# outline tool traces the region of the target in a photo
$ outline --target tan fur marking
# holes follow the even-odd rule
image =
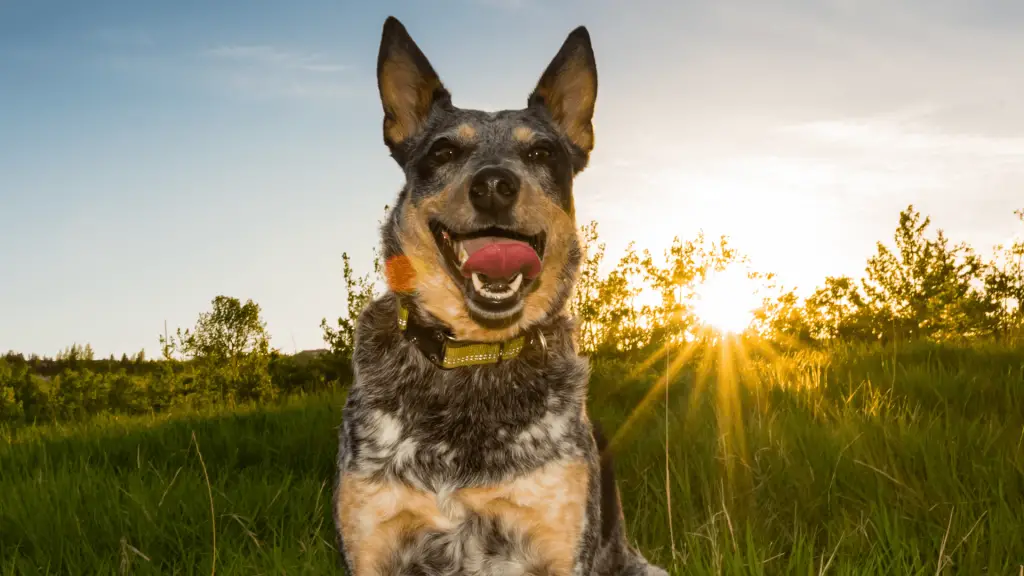
[[[418,132],[429,113],[434,91],[442,85],[436,77],[426,81],[419,73],[415,65],[403,55],[384,62],[380,78],[382,99],[387,110],[393,117],[386,117],[384,126],[385,138],[392,144],[398,144]]]
[[[438,511],[434,498],[401,484],[372,482],[367,479],[349,474],[342,479],[341,492],[338,502],[338,514],[345,547],[357,574],[372,574],[393,548],[403,533],[419,531],[428,528],[449,529],[452,523]]]
[[[554,462],[532,473],[501,486],[462,489],[456,495],[466,506],[477,513],[501,518],[508,526],[515,526],[529,534],[542,559],[549,562],[554,574],[569,575],[575,560],[586,507],[589,485],[589,469],[584,461]]]
[[[592,151],[594,144],[594,136],[592,124],[585,111],[592,111],[595,103],[596,90],[594,79],[581,58],[570,58],[558,72],[550,85],[538,86],[537,91],[543,98],[555,122],[578,147],[587,152]]]
[[[534,135],[534,131],[530,128],[525,126],[517,126],[513,131],[513,135],[515,139],[521,142],[526,143],[531,141]]]
[[[473,140],[476,136],[477,132],[475,127],[469,124],[461,124],[457,129],[457,134],[460,139],[464,140],[469,141]]]
[[[481,515],[500,518],[506,526],[516,528],[528,534],[538,554],[559,575],[569,575],[575,560],[589,493],[589,469],[585,462],[579,460],[568,462],[554,462],[506,484],[461,489],[452,494],[451,499],[457,510],[467,509]],[[402,535],[430,529],[446,531],[454,529],[462,514],[449,517],[440,511],[435,496],[398,483],[375,482],[349,474],[342,481],[337,513],[346,550],[357,574],[372,574],[395,548]]]

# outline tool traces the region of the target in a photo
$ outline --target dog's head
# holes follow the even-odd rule
[[[565,309],[576,277],[581,257],[574,214],[573,179],[586,166],[594,141],[592,121],[597,89],[596,65],[588,33],[582,26],[571,32],[529,96],[525,109],[490,112],[457,108],[426,57],[396,18],[388,18],[384,25],[377,66],[378,84],[384,111],[383,138],[407,179],[383,232],[388,283],[394,291],[412,295],[419,306],[451,327],[457,339],[488,340],[503,339]]]

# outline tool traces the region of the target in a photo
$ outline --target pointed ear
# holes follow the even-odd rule
[[[388,17],[384,23],[377,65],[378,86],[384,112],[384,140],[393,153],[399,152],[402,144],[422,130],[435,104],[450,104],[450,95],[444,87],[428,60],[409,35],[405,27],[395,17]]]
[[[594,144],[594,132],[592,123],[597,91],[597,69],[589,34],[585,27],[580,26],[570,33],[557,54],[548,66],[528,100],[529,107],[539,106],[545,108],[554,122],[583,153],[589,154]]]

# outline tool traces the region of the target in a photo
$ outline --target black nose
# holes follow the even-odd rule
[[[479,213],[491,216],[500,216],[508,213],[514,204],[519,191],[520,185],[518,177],[508,169],[497,167],[488,167],[480,170],[474,175],[469,192],[471,202],[473,206]]]

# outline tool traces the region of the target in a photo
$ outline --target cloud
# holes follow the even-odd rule
[[[91,42],[109,47],[118,48],[130,48],[149,47],[155,44],[153,37],[147,31],[128,28],[101,28],[90,31],[86,35],[86,40]]]
[[[784,131],[825,143],[870,150],[877,153],[898,152],[939,156],[944,155],[960,157],[971,156],[979,159],[1018,158],[1024,161],[1024,136],[996,136],[979,133],[954,133],[942,130],[922,122],[907,121],[896,118],[869,117],[816,121],[785,127]]]
[[[529,3],[529,0],[472,0],[477,4],[494,7],[508,9],[517,9],[522,8]]]
[[[222,45],[205,50],[202,54],[209,64],[212,80],[236,94],[248,98],[282,98],[308,100],[313,99],[335,99],[351,94],[351,81],[345,73],[351,71],[351,67],[321,53],[288,49],[269,45]]]
[[[212,58],[244,64],[274,69],[321,73],[335,73],[348,70],[349,66],[335,62],[321,54],[308,52],[297,52],[266,45],[226,45],[209,49],[205,53]]]

